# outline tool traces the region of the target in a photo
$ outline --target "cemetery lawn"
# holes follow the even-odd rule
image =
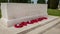
[[[60,16],[60,10],[54,9],[48,9],[48,11],[47,11],[49,15],[58,16]],[[0,19],[1,17],[1,9],[0,11]]]
[[[51,15],[56,16],[60,16],[60,10],[56,9],[48,9],[48,14]]]

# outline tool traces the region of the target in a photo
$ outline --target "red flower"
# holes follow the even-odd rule
[[[35,20],[31,20],[30,22],[31,24],[35,23]]]
[[[15,24],[14,27],[17,28],[22,28],[23,26],[27,26],[27,22],[22,22],[19,24]]]
[[[32,20],[27,22],[28,24],[32,24],[38,22],[38,20],[36,19],[34,20]]]
[[[31,23],[37,23],[39,21],[36,19],[32,20],[31,19]]]
[[[41,17],[30,21],[24,22],[19,23],[21,24],[15,24],[14,27],[17,28],[22,28],[23,26],[27,26],[27,24],[31,24],[38,23],[38,21],[42,21],[44,19],[48,19],[45,17]]]
[[[27,21],[27,24],[29,24],[29,21]]]
[[[42,21],[44,19],[42,18],[38,18],[38,21]]]
[[[27,21],[28,24],[32,24],[31,21]]]
[[[39,20],[37,21],[42,21],[44,19],[48,19],[45,17],[41,17],[37,19]]]
[[[42,19],[48,19],[46,17],[42,17]]]
[[[23,26],[19,24],[15,24],[14,26],[15,28],[19,28],[23,27]]]
[[[27,22],[21,22],[21,24],[19,25],[27,26]]]

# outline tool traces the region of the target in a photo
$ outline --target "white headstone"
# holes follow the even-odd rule
[[[19,23],[23,21],[26,21],[34,19],[38,17],[44,16],[47,17],[48,16],[47,11],[47,4],[35,4],[37,5],[33,4],[27,4],[21,3],[23,4],[19,3],[1,3],[2,18],[1,17],[2,20],[4,25],[9,26],[13,26],[15,24]]]

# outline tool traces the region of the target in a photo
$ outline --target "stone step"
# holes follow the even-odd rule
[[[44,32],[43,34],[60,34],[60,22],[53,27]]]
[[[40,22],[35,24],[31,24],[31,25],[26,26],[22,28],[19,28],[18,29],[13,27],[9,27],[9,28],[5,27],[3,24],[0,23],[0,25],[1,26],[0,29],[2,29],[3,32],[1,32],[2,33],[4,32],[4,34],[6,33],[6,34],[22,34],[23,32],[25,32],[24,34],[26,33],[26,34],[30,34],[31,33],[31,34],[35,34],[36,33],[36,34],[43,31],[44,30],[52,26],[59,22],[60,20],[58,17],[54,17],[54,16],[49,16],[47,20],[44,20]],[[55,23],[54,22],[55,22]],[[26,32],[27,32],[27,33]],[[34,33],[33,33],[34,32]]]
[[[37,28],[36,29],[29,32],[26,34],[40,34],[44,33],[44,31],[54,26],[59,23],[60,19],[57,19],[53,21],[48,23],[48,24],[45,25],[41,27]]]

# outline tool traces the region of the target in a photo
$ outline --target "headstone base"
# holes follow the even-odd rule
[[[4,31],[2,33],[4,32],[4,34],[26,34],[24,33],[28,34],[37,34],[42,32],[48,28],[49,28],[56,24],[60,21],[60,18],[59,17],[49,16],[47,20],[44,20],[38,23],[26,26],[22,28],[18,28],[18,29],[13,27],[9,27],[9,28],[4,26],[4,24],[0,23],[1,26],[0,27],[2,30],[0,30],[0,31]],[[0,22],[1,22],[1,21],[0,20]],[[34,33],[34,32],[35,32],[36,33]]]

